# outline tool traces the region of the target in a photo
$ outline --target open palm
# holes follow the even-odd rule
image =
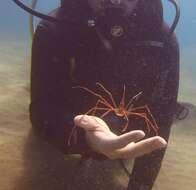
[[[83,128],[86,132],[86,137],[89,144],[93,150],[103,154],[107,156],[108,158],[113,159],[117,159],[121,158],[128,159],[133,159],[135,158],[151,152],[155,150],[165,148],[167,144],[165,140],[162,138],[158,136],[153,137],[145,139],[143,139],[145,135],[143,131],[137,130],[132,131],[118,136],[112,132],[106,123],[101,119],[97,117],[93,116],[83,115],[79,115],[74,118],[74,123],[75,121],[76,126]]]

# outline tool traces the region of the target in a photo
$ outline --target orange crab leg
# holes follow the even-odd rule
[[[158,130],[159,128],[155,120],[155,119],[152,114],[148,106],[146,105],[144,106],[142,106],[134,108],[131,109],[132,113],[134,111],[141,110],[142,109],[147,111],[147,112],[150,116],[152,120],[155,125],[155,126]]]
[[[86,115],[90,114],[93,110],[94,111],[96,112],[98,110],[108,110],[108,108],[102,108],[95,107],[91,108],[87,113],[84,114]]]
[[[106,115],[113,111],[113,109],[111,109],[105,112],[105,113],[101,115],[101,118],[105,117]]]
[[[102,88],[104,92],[106,92],[109,96],[112,102],[114,107],[117,108],[117,105],[110,91],[105,88],[101,83],[97,82],[96,84]]]
[[[108,101],[104,98],[102,98],[104,97],[99,94],[85,87],[81,86],[76,86],[71,88],[79,88],[85,90],[90,93],[101,99],[104,103],[105,101],[105,103],[107,106],[112,108],[112,107]]]
[[[148,126],[150,129],[150,125],[152,129],[153,127],[153,130],[157,133],[158,128],[157,130],[156,125],[152,125],[154,124],[147,118],[146,113],[140,113],[128,112],[128,115],[134,115],[144,118],[145,122],[149,123],[147,124],[147,128]]]
[[[122,98],[121,99],[119,106],[120,107],[124,108],[125,106],[125,85],[124,85]]]
[[[130,107],[135,100],[139,100],[138,99],[142,94],[144,92],[140,92],[137,94],[133,97],[132,97],[126,106],[125,109],[128,110],[130,109]]]
[[[113,107],[111,108],[112,107],[107,108],[109,107],[104,103],[106,102],[103,102],[103,101],[99,99],[100,100],[97,100],[95,107],[98,107],[99,104],[104,104],[102,105],[106,106],[107,109],[113,109]],[[93,110],[95,111],[91,114],[95,115],[96,110]]]
[[[123,132],[125,132],[127,130],[129,122],[129,119],[126,112],[124,115],[127,121],[125,126],[122,131]]]

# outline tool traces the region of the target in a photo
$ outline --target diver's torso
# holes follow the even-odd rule
[[[96,32],[96,28],[89,28],[81,24],[66,25],[56,24],[50,28],[55,28],[56,37],[58,34],[56,46],[57,44],[56,50],[63,54],[60,56],[62,60],[64,56],[66,60],[68,50],[71,58],[74,58],[74,67],[71,71],[73,85],[94,86],[98,82],[102,83],[109,89],[113,89],[114,93],[119,90],[125,85],[127,89],[127,93],[131,96],[135,95],[139,91],[149,94],[152,92],[153,84],[158,73],[163,56],[164,48],[149,46],[135,46],[136,43],[142,41],[163,41],[166,35],[162,33],[162,29],[146,32],[146,30],[137,34],[133,41],[132,34],[127,34],[127,37],[118,44],[111,42],[112,48],[111,52],[106,50],[103,43]],[[61,17],[68,15],[73,18],[84,17],[89,14],[77,7],[75,11],[65,7],[55,11],[55,17]],[[125,48],[125,44],[131,45],[129,47]],[[62,62],[67,63],[63,59]],[[80,11],[76,12],[78,8]],[[82,9],[86,10],[86,7]]]
[[[95,86],[96,82],[99,82],[106,86],[109,90],[110,88],[118,97],[119,91],[122,91],[124,84],[126,87],[127,95],[130,97],[141,91],[148,96],[152,91],[154,82],[159,69],[159,65],[161,57],[160,54],[160,49],[152,48],[135,48],[127,50],[125,49],[114,51],[109,53],[103,50],[101,46],[102,51],[95,48],[91,48],[84,54],[76,57],[76,61],[75,70],[73,73],[74,84],[79,85],[88,86],[90,87]]]
[[[132,39],[128,38],[117,45],[114,45],[111,51],[107,51],[95,30],[79,24],[78,25],[74,25],[54,23],[47,23],[47,29],[54,42],[53,47],[53,54],[57,57],[58,63],[52,62],[55,73],[52,70],[47,73],[52,73],[51,80],[55,80],[54,84],[63,84],[64,86],[61,91],[56,92],[54,98],[50,96],[48,100],[49,102],[46,107],[50,105],[62,104],[62,107],[65,107],[65,112],[61,115],[66,115],[67,110],[75,115],[86,113],[90,108],[94,107],[98,98],[95,96],[82,89],[71,87],[80,86],[85,87],[95,92],[108,99],[108,95],[100,87],[96,85],[97,82],[101,83],[108,91],[110,91],[116,102],[119,105],[123,92],[124,84],[126,90],[125,105],[133,96],[142,91],[142,95],[138,101],[134,102],[134,106],[139,106],[148,105],[151,109],[151,104],[154,101],[152,96],[154,89],[157,85],[157,81],[160,75],[162,65],[165,64],[165,47],[141,46],[135,46]],[[166,35],[165,31],[160,30],[156,33],[144,33],[141,40],[149,40],[158,41],[163,40]],[[62,10],[60,9],[55,12],[55,16],[62,16]],[[49,90],[53,89],[54,92],[57,87],[50,85]],[[127,44],[133,44],[129,48],[124,46],[125,42]],[[135,40],[140,40],[141,34]],[[36,95],[40,96],[38,91]]]
[[[116,102],[117,106],[119,106],[123,93],[123,89],[125,85],[125,107],[133,96],[141,92],[142,92],[142,96],[136,101],[134,103],[133,107],[137,107],[147,105],[150,109],[152,104],[153,100],[152,94],[156,85],[156,79],[160,72],[161,56],[162,48],[148,47],[138,47],[126,49],[119,47],[115,49],[108,53],[100,42],[100,45],[95,46],[95,45],[84,47],[82,53],[75,56],[75,67],[72,73],[72,86],[81,86],[86,87],[91,90],[99,94],[108,100],[108,101],[113,105],[107,93],[103,91],[100,87],[96,85],[97,82],[102,84],[112,95]],[[82,114],[86,113],[89,109],[95,106],[98,99],[99,98],[82,89],[76,88],[72,89],[73,95],[73,102],[74,112],[77,114]],[[111,118],[107,119],[109,115],[104,120],[111,122]],[[101,114],[105,111],[101,112],[96,114]],[[100,107],[106,107],[101,105]]]
[[[118,105],[122,97],[124,84],[126,89],[126,94],[125,103],[128,103],[131,97],[135,96],[137,93],[142,92],[142,96],[135,105],[136,106],[148,104],[151,100],[151,95],[154,87],[156,83],[156,77],[159,72],[159,68],[161,61],[161,49],[153,47],[135,47],[127,49],[123,48],[120,44],[119,47],[115,48],[110,52],[107,52],[101,42],[95,44],[93,40],[78,50],[73,52],[77,52],[75,55],[73,54],[75,61],[75,65],[71,73],[72,86],[81,86],[86,87],[100,94],[104,97],[108,98],[107,94],[96,85],[97,82],[101,83],[105,88],[111,92]],[[98,98],[94,96],[86,91],[79,89],[71,89],[73,95],[70,97],[73,101],[74,112],[79,113],[77,114],[85,113],[94,106]]]
[[[123,87],[125,84],[127,100],[141,91],[143,92],[143,102],[147,102],[150,98],[150,94],[152,94],[153,89],[156,78],[159,73],[160,66],[163,54],[163,48],[158,47],[142,46],[138,47],[133,45],[135,42],[141,40],[149,40],[158,41],[163,38],[162,33],[147,34],[146,32],[144,35],[138,34],[138,39],[137,37],[133,43],[133,39],[128,37],[120,43],[114,45],[111,51],[107,51],[96,32],[94,28],[88,28],[81,25],[73,25],[70,27],[54,24],[55,31],[57,31],[58,39],[61,46],[56,48],[58,50],[62,53],[61,58],[66,57],[66,52],[69,48],[71,56],[70,59],[74,59],[74,65],[70,66],[70,79],[73,86],[84,86],[97,92],[96,82],[99,82],[110,91],[119,102],[122,95]],[[84,93],[80,94],[81,90],[79,89],[70,90],[76,95],[76,99],[73,102],[77,104],[83,100],[81,99],[86,99],[84,109],[80,111],[88,110],[88,104],[92,105],[91,99],[92,95],[86,93],[87,97],[83,98]],[[125,48],[124,43],[129,44],[133,44],[132,47]],[[60,14],[62,10],[58,10],[56,14]],[[65,60],[60,60],[66,64],[67,64]]]
[[[71,52],[72,56],[75,60],[75,64],[72,73],[73,85],[80,85],[89,87],[91,88],[96,86],[96,82],[100,82],[118,96],[121,96],[121,92],[124,84],[126,86],[127,94],[130,97],[141,91],[144,93],[144,97],[148,97],[152,92],[154,82],[159,70],[162,59],[164,48],[149,46],[136,46],[135,43],[142,41],[163,41],[166,34],[162,35],[162,30],[152,26],[150,32],[144,28],[137,31],[133,39],[132,31],[125,36],[127,37],[118,43],[111,41],[112,50],[107,51],[95,28],[92,28],[78,24],[77,26],[76,24],[69,27],[65,26],[63,28],[64,32],[60,33],[63,35],[59,38],[65,45],[65,50],[68,43],[69,45],[68,49],[72,48]],[[84,2],[84,7],[79,8],[74,5],[72,11],[67,11],[65,4],[63,9],[58,11],[65,11],[62,15],[66,13],[73,18],[84,17],[88,17],[88,10]],[[104,31],[102,31],[102,35],[104,36]],[[64,34],[68,34],[68,36],[64,36]],[[128,43],[128,47],[124,46]]]

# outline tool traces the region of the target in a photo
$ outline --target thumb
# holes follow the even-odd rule
[[[121,135],[119,136],[118,136],[112,140],[111,140],[110,144],[111,142],[111,149],[119,149],[124,147],[128,144],[132,142],[136,142],[142,139],[143,137],[144,139],[145,133],[143,131],[139,130],[135,130]]]
[[[75,125],[80,127],[86,130],[86,131],[89,130],[96,130],[96,129],[101,127],[103,130],[103,128],[105,129],[109,129],[107,125],[103,120],[99,118],[94,116],[84,115],[79,115],[75,117],[74,120]]]

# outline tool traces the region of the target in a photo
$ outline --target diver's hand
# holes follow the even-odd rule
[[[86,137],[89,144],[93,150],[103,154],[109,158],[112,159],[117,159],[121,158],[126,159],[133,159],[142,155],[147,154],[155,150],[165,148],[167,145],[166,141],[162,138],[158,136],[149,138],[144,140],[141,140],[145,135],[143,131],[137,130],[126,133],[122,135],[118,136],[112,132],[104,121],[98,117],[85,115],[79,115],[74,118],[75,125],[76,125],[83,128],[86,132]]]

